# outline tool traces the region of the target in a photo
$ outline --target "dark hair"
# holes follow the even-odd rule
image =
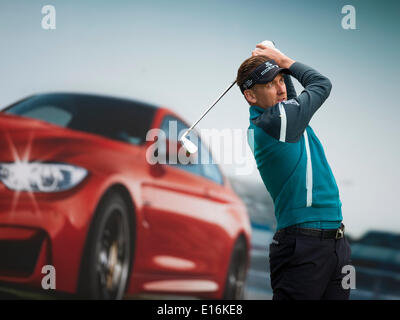
[[[260,55],[256,56],[253,56],[245,60],[240,66],[237,73],[237,79],[236,77],[237,84],[239,87],[246,81],[249,76],[258,66],[267,61],[271,59],[270,58],[264,55]]]

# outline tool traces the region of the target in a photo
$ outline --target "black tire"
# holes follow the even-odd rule
[[[121,196],[116,193],[109,193],[101,202],[95,213],[94,218],[87,239],[82,261],[78,286],[78,293],[80,297],[87,299],[122,299],[124,295],[129,278],[131,268],[132,256],[132,242],[133,236],[129,226],[130,222],[128,206]]]
[[[239,240],[236,244],[233,250],[226,280],[224,294],[222,299],[231,300],[240,300],[244,299],[245,295],[246,272],[247,262],[247,257],[246,246],[243,240]]]

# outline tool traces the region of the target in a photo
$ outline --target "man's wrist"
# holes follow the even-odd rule
[[[295,62],[296,61],[290,58],[286,57],[282,59],[279,65],[280,65],[280,67],[289,69]]]

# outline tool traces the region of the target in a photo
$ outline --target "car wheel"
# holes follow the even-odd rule
[[[129,226],[130,221],[129,216],[128,206],[120,195],[115,192],[106,196],[101,203],[96,211],[93,222],[90,229],[86,246],[83,257],[82,266],[80,276],[78,292],[81,297],[91,299],[119,299],[123,298],[129,277],[131,265],[131,249],[132,237]]]
[[[234,300],[239,300],[244,299],[245,284],[246,278],[246,272],[247,258],[246,249],[245,245],[243,241],[238,241],[235,246],[233,251],[226,281],[223,299]]]

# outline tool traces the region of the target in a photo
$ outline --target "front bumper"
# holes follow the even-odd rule
[[[42,272],[43,265],[53,265],[56,272],[56,290],[72,293],[76,291],[81,259],[91,219],[100,196],[98,192],[101,181],[92,176],[73,189],[65,192],[46,194],[23,192],[15,192],[8,189],[0,182],[0,282],[22,284],[30,287],[41,288],[42,279],[47,274]]]

